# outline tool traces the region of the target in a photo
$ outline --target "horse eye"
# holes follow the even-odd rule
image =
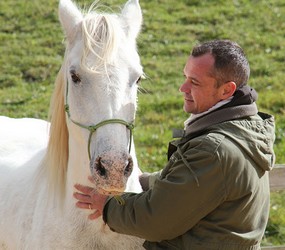
[[[79,76],[79,75],[72,71],[71,73],[70,71],[72,81],[75,83],[77,83],[77,84],[81,82],[81,80]]]

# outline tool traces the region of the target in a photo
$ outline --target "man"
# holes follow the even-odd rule
[[[272,116],[258,112],[255,102],[257,98],[256,92],[247,85],[250,71],[248,62],[240,46],[230,40],[215,40],[196,46],[193,50],[184,69],[185,81],[180,88],[184,95],[184,110],[192,115],[185,123],[185,128],[181,139],[171,142],[169,149],[169,162],[159,174],[143,174],[140,180],[145,191],[139,194],[126,193],[121,196],[125,201],[125,205],[121,205],[114,199],[95,193],[92,188],[76,185],[79,191],[73,195],[78,199],[77,206],[83,208],[91,207],[96,210],[89,218],[94,219],[102,215],[104,220],[111,229],[119,233],[133,235],[146,239],[144,245],[145,249],[189,249],[193,250],[218,249],[235,250],[260,249],[260,243],[265,230],[269,212],[269,187],[268,172],[273,166],[275,158],[273,150],[274,137],[274,120]]]

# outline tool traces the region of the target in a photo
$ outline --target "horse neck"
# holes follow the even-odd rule
[[[89,163],[89,159],[87,151],[87,142],[79,143],[71,137],[69,139],[69,154],[68,165],[66,185],[67,191],[71,189],[72,191],[73,189],[74,184],[79,183],[84,185],[91,184],[88,180],[88,176],[90,175]]]

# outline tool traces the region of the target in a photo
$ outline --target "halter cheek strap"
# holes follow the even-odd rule
[[[93,134],[98,128],[108,124],[118,123],[126,126],[130,131],[129,154],[131,150],[132,135],[133,133],[134,126],[133,122],[130,123],[121,119],[109,119],[102,121],[95,125],[89,125],[91,126],[84,125],[72,119],[71,117],[69,105],[67,99],[68,101],[68,83],[67,81],[66,90],[66,97],[65,112],[67,113],[69,120],[78,126],[85,129],[89,130],[88,147],[87,149],[88,151],[89,160],[91,160],[91,139]]]

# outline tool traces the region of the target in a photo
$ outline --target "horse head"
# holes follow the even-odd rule
[[[56,109],[62,110],[64,105],[67,135],[62,137],[68,138],[68,152],[66,152],[68,165],[72,164],[70,158],[71,154],[79,154],[84,147],[83,154],[77,157],[84,159],[80,164],[89,164],[92,176],[99,192],[107,194],[118,194],[125,190],[127,181],[133,169],[133,160],[130,153],[132,138],[131,138],[137,103],[137,92],[138,84],[143,72],[139,56],[136,49],[136,39],[139,33],[142,21],[142,15],[138,0],[129,0],[119,14],[105,14],[99,13],[95,10],[90,10],[84,14],[69,0],[61,0],[59,4],[59,16],[66,38],[66,50],[63,64],[57,80],[61,94],[61,107],[53,107],[53,112],[63,112]],[[51,135],[49,149],[54,140],[57,144],[59,139],[53,136],[53,122],[60,123],[56,115],[51,114]]]

